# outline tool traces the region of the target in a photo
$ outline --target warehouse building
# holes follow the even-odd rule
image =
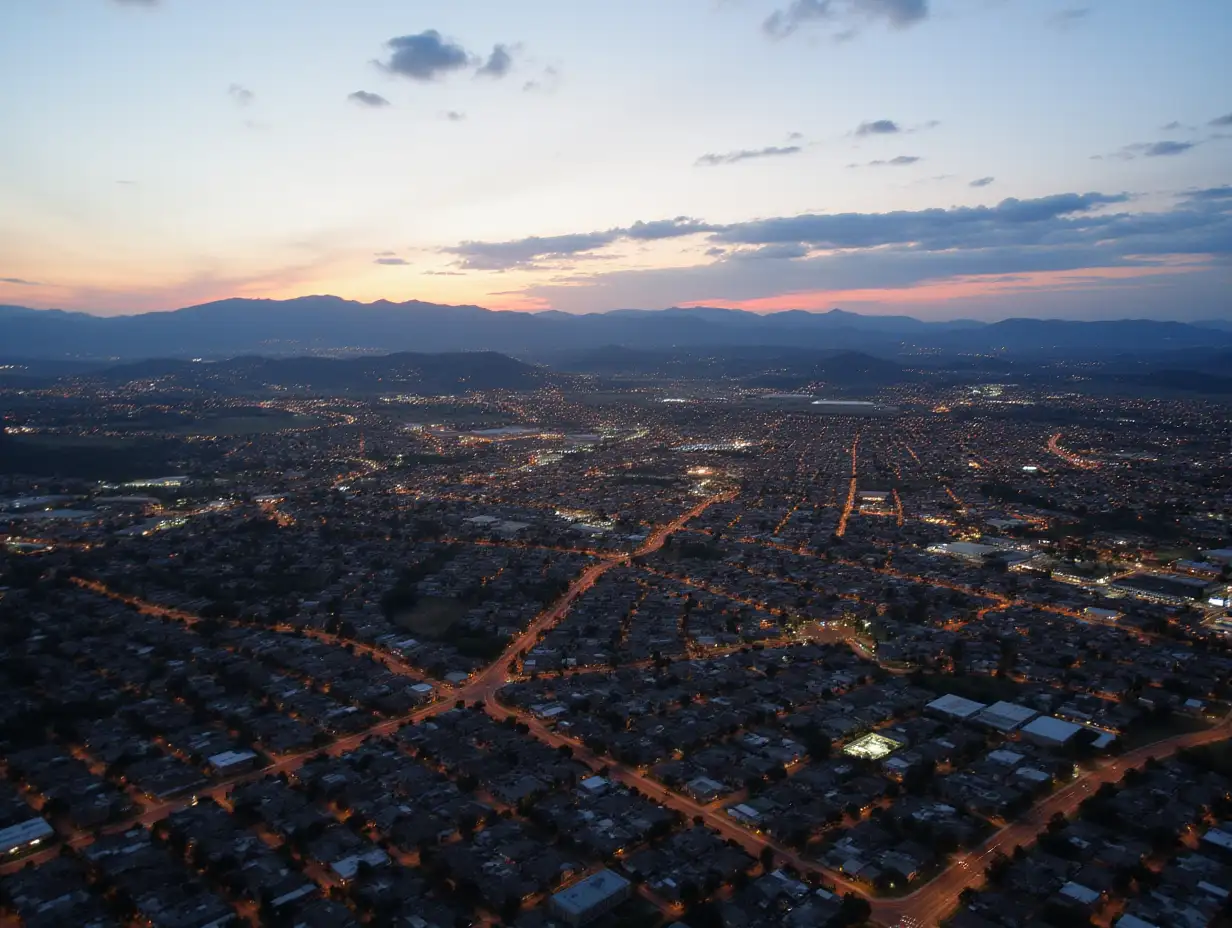
[[[612,871],[605,869],[554,894],[549,902],[551,911],[570,925],[579,926],[586,924],[616,908],[631,895],[632,887],[630,882]]]

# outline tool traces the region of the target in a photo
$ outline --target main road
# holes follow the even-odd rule
[[[509,662],[517,659],[522,652],[534,646],[543,635],[562,621],[575,601],[593,586],[607,572],[616,567],[629,564],[634,557],[650,554],[661,549],[670,535],[680,530],[691,520],[716,503],[731,501],[736,495],[735,490],[708,497],[672,521],[655,529],[640,546],[630,553],[607,555],[585,569],[570,585],[562,595],[535,618],[522,633],[512,640],[500,657],[458,687],[455,694],[456,698],[471,701],[491,701],[497,691],[505,684]]]

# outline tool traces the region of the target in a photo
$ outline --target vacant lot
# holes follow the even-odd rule
[[[396,616],[395,621],[399,626],[420,637],[432,640],[440,640],[446,637],[453,626],[466,612],[466,607],[455,599],[433,597],[426,597],[418,602],[413,608]]]

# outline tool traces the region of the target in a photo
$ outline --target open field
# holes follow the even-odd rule
[[[413,608],[395,617],[395,622],[408,631],[421,637],[436,640],[443,638],[466,611],[466,607],[457,600],[439,597],[426,597],[418,602]]]

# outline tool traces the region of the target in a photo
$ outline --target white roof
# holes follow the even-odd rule
[[[1000,701],[988,707],[979,713],[978,720],[992,727],[1002,730],[1014,730],[1037,715],[1036,710],[1008,702]]]
[[[969,718],[985,708],[985,704],[953,694],[947,694],[929,703],[926,707],[946,715],[959,718]]]
[[[54,834],[53,829],[43,818],[35,817],[19,824],[0,830],[0,853],[6,854],[33,842],[41,840]]]
[[[1050,716],[1040,716],[1024,726],[1021,730],[1024,735],[1032,736],[1051,743],[1064,744],[1082,730],[1082,726]]]
[[[627,890],[631,884],[618,874],[610,870],[604,869],[573,885],[554,894],[551,898],[553,906],[562,911],[576,915],[584,915],[608,899]]]
[[[1089,905],[1097,901],[1100,897],[1100,893],[1082,885],[1071,881],[1066,883],[1060,890],[1061,894],[1076,900],[1081,903]]]
[[[222,768],[255,759],[257,756],[253,751],[227,751],[208,757],[210,765],[216,768]]]
[[[1018,753],[1013,751],[1001,749],[992,751],[987,755],[988,759],[1002,765],[1009,766],[1015,766],[1024,759],[1024,755]]]
[[[373,867],[384,866],[389,860],[388,855],[379,848],[373,848],[362,853],[347,856],[331,864],[331,868],[341,879],[348,880],[357,875],[361,862]]]
[[[1219,829],[1212,828],[1202,836],[1202,840],[1226,850],[1232,850],[1232,835]]]

